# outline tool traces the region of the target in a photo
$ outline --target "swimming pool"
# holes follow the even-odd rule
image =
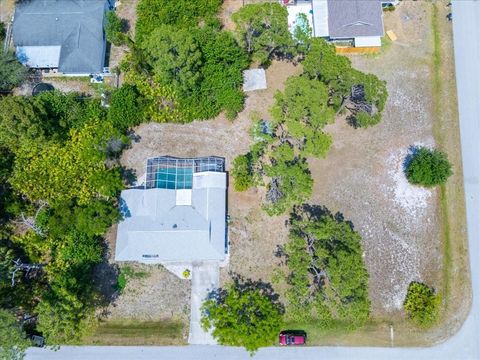
[[[169,167],[167,168],[159,168],[156,175],[156,188],[167,189],[191,189],[193,180],[193,167],[187,168]]]
[[[223,158],[211,156],[212,157],[186,158],[179,158],[168,156],[160,156],[162,157],[151,158],[147,160],[147,169],[145,187],[146,189],[155,188],[176,190],[179,189],[192,189],[193,183],[193,177],[194,173],[207,172],[223,172],[225,168],[225,161]]]

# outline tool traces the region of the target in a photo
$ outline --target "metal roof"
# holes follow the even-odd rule
[[[328,0],[312,0],[313,20],[313,24],[314,24],[313,28],[314,36],[317,37],[328,37],[329,35],[328,20],[329,16],[328,11]]]
[[[102,71],[104,66],[106,41],[103,28],[105,11],[109,8],[110,4],[109,0],[32,0],[20,2],[16,6],[13,28],[13,38],[16,48],[35,47],[43,47],[62,46],[58,63],[59,71],[65,73],[97,73]],[[25,64],[35,64],[36,59],[29,59]]]
[[[191,189],[137,188],[124,190],[121,194],[121,211],[124,217],[118,226],[115,256],[116,261],[137,261],[147,263],[156,263],[185,261],[224,260],[226,251],[226,192],[227,180],[225,172],[211,171],[193,173],[193,181]],[[189,192],[189,199],[185,202],[185,192]]]
[[[381,0],[328,0],[328,20],[329,36],[332,38],[344,39],[349,38],[371,36],[384,36],[384,31]]]

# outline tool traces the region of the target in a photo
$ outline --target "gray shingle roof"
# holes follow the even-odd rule
[[[382,9],[380,0],[328,0],[328,14],[329,34],[331,38],[350,38],[366,36],[384,36],[384,31],[382,13]]]
[[[109,6],[109,0],[31,0],[17,4],[13,27],[13,37],[15,46],[19,47],[26,46],[61,46],[59,65],[59,71],[66,73],[94,73],[103,71],[106,44],[103,30],[104,14]]]

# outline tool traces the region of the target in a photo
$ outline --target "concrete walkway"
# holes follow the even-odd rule
[[[201,313],[200,309],[203,301],[211,290],[219,287],[219,266],[218,262],[202,262],[204,263],[193,264],[192,275],[191,306],[190,327],[188,343],[191,344],[201,344],[214,345],[216,342],[210,333],[205,332],[200,326]]]

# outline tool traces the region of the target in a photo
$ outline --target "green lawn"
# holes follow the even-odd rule
[[[187,328],[185,324],[180,321],[173,321],[169,320],[161,321],[151,321],[113,320],[111,321],[101,322],[96,331],[91,337],[85,339],[82,344],[85,345],[182,345],[186,344],[186,334]]]

